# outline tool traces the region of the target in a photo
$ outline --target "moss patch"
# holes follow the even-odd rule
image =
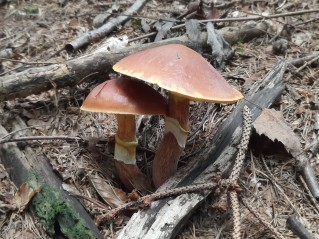
[[[49,234],[53,235],[55,232],[55,225],[57,221],[61,231],[67,238],[78,239],[86,239],[95,238],[92,233],[85,225],[84,221],[80,218],[78,214],[75,210],[70,203],[63,199],[60,193],[56,188],[49,186],[42,186],[41,191],[36,195],[32,201],[31,207],[39,218]],[[35,185],[33,180],[30,180],[30,187]]]

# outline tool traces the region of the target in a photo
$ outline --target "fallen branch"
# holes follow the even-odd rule
[[[112,66],[118,61],[130,53],[166,44],[174,43],[186,45],[196,50],[196,45],[189,41],[187,36],[181,36],[183,37],[173,38],[159,42],[129,47],[111,53],[107,52],[100,52],[93,54],[80,57],[63,63],[46,66],[30,68],[22,72],[19,72],[12,75],[7,75],[0,78],[0,101],[8,100],[21,97],[25,97],[32,94],[38,94],[44,91],[55,88],[61,88],[69,86],[74,86],[80,83],[96,79],[104,80],[108,77],[108,73],[112,70]],[[202,44],[205,44],[207,35],[203,33],[203,39]]]
[[[62,182],[60,178],[54,173],[50,164],[47,158],[43,156],[37,156],[30,147],[25,147],[22,153],[16,143],[7,143],[0,146],[0,158],[12,180],[17,187],[26,182],[32,186],[40,186],[41,190],[32,200],[29,206],[33,214],[38,216],[49,234],[54,234],[56,226],[59,226],[63,234],[68,238],[79,238],[83,239],[96,238],[103,239],[90,216],[83,207],[80,202],[63,190],[61,186]],[[11,126],[15,129],[25,127],[24,121],[18,118],[11,121]],[[0,124],[0,137],[7,135],[7,131]]]
[[[197,42],[192,42],[186,35],[157,42],[134,46],[111,52],[104,52],[104,51],[84,56],[62,63],[39,67],[35,67],[12,75],[7,75],[0,78],[0,101],[10,100],[15,98],[24,97],[33,94],[38,94],[44,91],[55,88],[61,88],[69,86],[74,86],[81,83],[95,79],[104,80],[108,77],[108,73],[112,71],[112,66],[118,61],[131,53],[167,44],[183,44],[195,50],[197,50],[199,46],[204,49],[209,47],[207,43],[207,33],[202,33],[199,37]],[[243,26],[239,28],[226,28],[221,32],[226,41],[230,42],[234,42],[245,39],[246,40],[263,35],[264,35],[268,25],[261,23],[251,28],[251,24]]]
[[[229,167],[236,152],[236,146],[240,140],[242,120],[242,111],[247,102],[253,102],[248,104],[251,111],[253,121],[258,117],[263,107],[269,107],[278,98],[285,87],[283,81],[283,77],[286,67],[285,62],[281,62],[274,67],[265,78],[257,82],[246,96],[246,99],[239,103],[234,111],[223,124],[216,133],[213,139],[213,143],[208,153],[204,153],[202,156],[194,158],[188,162],[188,165],[180,169],[175,176],[158,189],[158,193],[175,188],[200,183],[209,182],[214,175],[217,176],[218,171],[224,172]],[[199,194],[195,193],[181,195],[173,199],[169,198],[152,203],[149,209],[140,211],[134,214],[126,226],[118,233],[118,238],[129,238],[158,239],[173,238],[191,215],[196,208],[207,196],[210,192],[203,192]]]
[[[107,23],[102,26],[101,27],[94,30],[86,33],[69,43],[65,45],[65,49],[68,51],[75,51],[81,48],[82,47],[87,45],[94,41],[98,40],[104,37],[110,33],[118,26],[122,24],[129,19],[129,18],[142,9],[142,7],[146,4],[147,0],[136,0],[134,4],[127,10],[121,15],[115,18],[110,19]]]

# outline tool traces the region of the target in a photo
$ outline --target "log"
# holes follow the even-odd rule
[[[269,72],[265,78],[257,82],[246,95],[244,100],[241,101],[215,134],[212,145],[208,151],[200,156],[192,159],[187,166],[178,171],[176,175],[159,188],[158,191],[162,191],[192,184],[208,182],[218,172],[224,172],[231,164],[237,151],[236,146],[240,140],[242,123],[242,112],[244,105],[248,105],[251,111],[253,121],[258,117],[263,107],[270,107],[281,94],[285,87],[283,80],[283,76],[287,64],[283,61],[278,64]],[[184,194],[174,198],[167,198],[152,203],[149,209],[137,212],[131,218],[125,227],[118,233],[117,238],[121,238],[134,239],[138,238],[149,239],[160,239],[174,238],[180,229],[186,222],[196,208],[211,192]]]
[[[41,190],[32,200],[29,206],[33,214],[38,217],[49,234],[53,235],[55,232],[55,225],[59,225],[62,232],[67,238],[77,238],[85,239],[96,238],[103,239],[98,229],[90,216],[83,207],[81,203],[75,198],[62,189],[62,181],[53,171],[48,159],[44,156],[36,155],[30,147],[26,146],[22,152],[19,148],[16,143],[7,143],[0,145],[0,160],[4,165],[12,180],[17,187],[26,182],[33,187],[36,185],[40,186]],[[19,118],[17,118],[11,121],[14,130],[26,127],[25,123]],[[0,138],[8,134],[5,128],[0,123]],[[63,211],[59,213],[55,211],[55,207],[58,207]]]
[[[174,43],[183,44],[196,50],[196,45],[189,41],[187,35],[181,37],[168,39],[163,41],[129,47],[111,53],[107,52],[100,52],[83,56],[60,64],[54,64],[47,66],[32,68],[26,70],[12,75],[7,75],[3,77],[0,77],[0,101],[9,100],[28,96],[32,94],[38,94],[44,91],[56,88],[62,88],[68,86],[74,86],[81,83],[95,79],[104,80],[108,78],[108,73],[112,71],[112,66],[118,61],[130,53],[166,44]],[[203,45],[206,42],[207,34],[203,34]]]
[[[0,77],[0,101],[9,100],[28,96],[32,94],[37,94],[55,88],[71,87],[86,81],[95,80],[104,80],[108,77],[108,73],[112,72],[112,66],[121,59],[131,53],[166,44],[182,44],[191,48],[197,51],[199,47],[204,49],[210,47],[207,43],[207,33],[203,32],[198,38],[198,42],[192,42],[187,35],[151,43],[133,46],[111,52],[102,51],[97,53],[90,54],[67,61],[64,63],[54,64],[45,66],[30,68],[24,71],[13,74]],[[257,35],[256,28],[248,28],[249,25],[245,25],[240,28],[227,28],[220,30],[226,41],[231,42],[237,42],[244,35],[246,40],[265,34],[268,25],[262,24],[257,24],[257,29],[260,25],[260,30]]]

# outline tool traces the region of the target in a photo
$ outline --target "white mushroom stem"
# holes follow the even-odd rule
[[[115,165],[120,179],[127,189],[131,190],[136,189],[145,193],[152,191],[151,185],[147,177],[139,169],[136,164],[136,150],[137,142],[135,134],[136,125],[135,124],[135,115],[119,114],[117,116],[118,124],[118,128],[115,141],[115,153],[114,151]]]
[[[167,179],[174,175],[177,169],[177,164],[181,154],[185,146],[189,127],[189,99],[179,96],[170,93],[169,98],[169,110],[168,117],[166,117],[166,121],[165,132],[163,140],[160,145],[155,155],[152,168],[153,181],[156,188],[163,184]]]

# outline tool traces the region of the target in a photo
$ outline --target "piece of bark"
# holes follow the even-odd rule
[[[199,47],[204,49],[209,47],[207,44],[207,33],[203,32],[197,39],[198,41],[194,42],[189,39],[187,35],[179,37],[167,39],[162,41],[128,47],[120,50],[109,52],[105,51],[87,55],[58,64],[53,64],[48,66],[36,67],[28,69],[24,71],[13,74],[0,77],[0,101],[10,100],[16,98],[26,97],[32,94],[38,94],[44,91],[55,88],[61,88],[78,84],[95,79],[104,80],[108,77],[108,73],[112,71],[112,66],[118,61],[128,55],[135,52],[167,44],[182,44],[197,51]],[[237,42],[243,36],[249,36],[244,39],[251,39],[265,33],[264,31],[252,28],[247,29],[243,27],[241,32],[241,28],[223,29],[219,30],[227,42]]]
[[[279,62],[268,74],[265,78],[257,82],[246,95],[246,100],[242,100],[216,133],[212,141],[212,145],[207,154],[192,159],[187,166],[179,170],[176,175],[158,189],[158,191],[199,183],[209,182],[216,173],[225,171],[230,166],[237,151],[236,146],[241,138],[242,122],[242,112],[244,105],[248,105],[251,111],[253,121],[258,117],[261,111],[260,107],[270,107],[281,94],[285,87],[283,80],[283,75],[287,66],[285,62]],[[204,192],[199,194],[194,193],[181,195],[175,198],[171,198],[165,199],[152,203],[149,209],[140,211],[134,214],[126,225],[119,233],[117,238],[124,238],[131,239],[135,238],[152,239],[160,239],[173,238],[191,215],[198,205],[208,196],[210,192]]]
[[[65,45],[65,49],[68,51],[75,51],[81,48],[82,47],[87,45],[92,42],[100,39],[104,37],[110,33],[118,26],[122,24],[126,21],[133,15],[142,9],[142,8],[147,2],[147,0],[136,0],[132,6],[121,15],[115,18],[110,19],[107,23],[100,27],[84,34],[78,38],[69,43]]]
[[[79,238],[87,239],[92,238],[103,238],[90,216],[83,207],[79,201],[62,189],[62,181],[53,171],[48,159],[44,156],[36,155],[29,146],[24,148],[24,153],[20,150],[16,143],[8,143],[0,145],[0,158],[11,178],[17,187],[26,182],[33,185],[35,180],[41,187],[41,191],[34,197],[29,205],[32,213],[38,216],[40,220],[48,231],[49,234],[54,234],[54,222],[57,222],[62,232],[69,238],[74,238],[75,234]],[[22,120],[18,118],[11,121],[11,123],[14,129],[26,128],[26,126]],[[0,138],[8,134],[6,129],[0,124]],[[54,207],[57,206],[63,208],[63,213],[54,214]],[[51,215],[50,218],[44,218],[43,215]]]

